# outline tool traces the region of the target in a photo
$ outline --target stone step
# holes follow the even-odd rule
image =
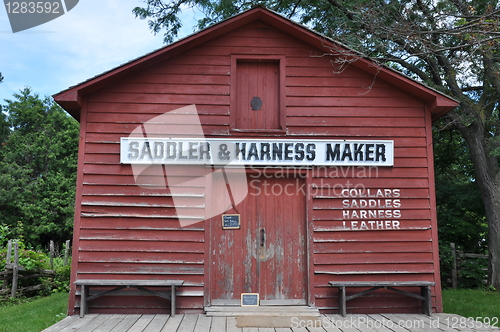
[[[316,308],[305,306],[262,306],[254,307],[232,306],[212,306],[208,307],[205,307],[206,316],[212,316],[210,317],[219,316],[229,317],[240,316],[286,316],[290,317],[311,316],[320,316],[319,310]]]

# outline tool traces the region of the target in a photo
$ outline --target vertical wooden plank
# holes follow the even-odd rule
[[[306,211],[305,209],[306,216],[305,220],[306,224],[306,240],[305,238],[307,254],[306,258],[307,262],[306,268],[308,272],[307,295],[308,295],[308,305],[315,307],[316,305],[316,297],[314,285],[315,284],[314,263],[314,240],[313,236],[314,234],[313,211],[312,178],[314,169],[308,169],[306,175],[305,181],[306,199]]]
[[[49,256],[50,262],[50,266],[53,271],[54,265],[54,255],[55,257],[54,241],[52,240],[50,240],[49,244],[50,258]]]
[[[213,274],[213,266],[215,263],[214,256],[212,253],[216,245],[214,241],[214,231],[213,229],[215,221],[215,217],[204,220],[204,234],[205,250],[204,255],[205,267],[204,272],[205,276],[204,289],[204,299],[203,303],[204,307],[210,306],[213,296],[213,284],[215,276]],[[205,172],[205,216],[213,216],[212,208],[211,195],[213,188],[211,172],[213,168],[211,167],[206,167]]]
[[[286,60],[286,56],[281,56],[279,59],[279,118],[280,128],[278,129],[286,130],[286,87],[287,83],[286,76],[286,71],[287,65]]]
[[[19,271],[19,245],[17,241],[14,244],[14,258],[13,271],[12,286],[11,293],[11,297],[14,298],[16,297],[18,281]]]
[[[12,256],[12,240],[9,240],[8,242],[7,249],[6,262],[7,264],[11,264]]]
[[[176,310],[176,290],[174,285],[172,285],[171,288],[171,316],[175,316]]]
[[[452,284],[452,288],[455,289],[457,288],[458,279],[457,272],[457,255],[455,243],[450,243],[450,248],[452,252],[452,267],[451,274]]]
[[[232,299],[238,295],[237,292],[241,292],[237,287],[241,282],[241,278],[235,278],[234,275],[238,262],[234,260],[237,254],[236,251],[241,250],[241,243],[239,235],[245,229],[226,230],[222,229],[221,215],[213,216],[211,226],[213,247],[211,253],[212,257],[211,272],[211,280],[212,284],[211,295],[211,299]],[[212,176],[212,186],[211,190],[207,195],[212,201],[210,203],[219,208],[223,207],[226,208],[231,207],[231,201],[228,194],[224,177],[215,171]],[[227,213],[235,213],[231,208]]]
[[[270,245],[274,246],[276,241],[273,235],[276,231],[274,224],[275,220],[272,209],[275,205],[276,198],[271,193],[274,183],[271,178],[260,177],[258,182],[260,191],[258,196],[253,198],[258,200],[255,207],[256,215],[256,234],[258,250],[257,259],[257,282],[261,300],[274,300],[273,294],[276,282],[270,278],[270,274],[278,277],[276,271],[272,271],[273,267],[266,257],[269,253]]]
[[[87,300],[86,300],[89,286],[83,285],[81,285],[80,288],[81,288],[80,295],[80,317],[84,317],[87,312]]]
[[[431,288],[428,286],[424,286],[426,287],[421,287],[421,294],[424,298],[424,301],[422,301],[422,310],[425,315],[430,316],[432,312],[432,305]]]
[[[442,301],[441,280],[439,251],[438,234],[437,210],[435,182],[434,165],[434,156],[432,138],[433,140],[432,129],[432,116],[429,110],[429,106],[426,104],[425,111],[425,121],[427,157],[429,186],[430,200],[431,228],[431,236],[433,251],[433,262],[434,272],[433,276],[435,284],[434,290],[435,298],[436,312],[439,313],[443,312]]]
[[[73,247],[76,249],[72,251],[71,273],[70,282],[70,292],[68,304],[68,314],[73,315],[75,311],[76,293],[76,287],[74,283],[77,279],[79,252],[81,221],[82,204],[83,194],[83,185],[85,160],[87,129],[87,121],[88,101],[86,97],[82,102],[82,106],[80,114],[80,132],[79,136],[78,159],[75,204],[74,224],[73,235]]]
[[[13,240],[9,240],[7,245],[6,260],[6,264],[10,264],[11,262],[12,241]],[[6,279],[2,282],[2,286],[1,289],[3,290],[7,289],[8,285],[8,275],[6,275]]]
[[[230,129],[236,129],[238,120],[237,112],[236,111],[236,107],[238,100],[236,95],[238,90],[237,89],[238,82],[236,72],[237,74],[237,66],[238,58],[232,54],[230,62],[230,104],[229,119],[229,123]]]
[[[300,211],[300,198],[298,202],[295,191],[296,187],[295,177],[286,177],[282,179],[273,179],[274,184],[280,188],[279,192],[274,191],[275,206],[280,208],[274,211],[273,219],[275,220],[273,236],[275,239],[275,247],[276,257],[274,265],[277,267],[276,274],[278,278],[275,282],[281,281],[281,287],[274,292],[282,299],[297,299],[302,298],[303,283],[304,277],[293,277],[300,274],[302,265],[301,254],[301,244],[300,239],[302,235],[300,224],[296,218],[300,218],[300,214],[297,214],[297,207]]]
[[[250,85],[250,70],[248,62],[236,61],[236,78],[237,76],[236,87],[237,90],[236,95],[236,107],[231,110],[236,113],[236,129],[248,129],[256,127],[255,119],[252,115],[250,105],[251,93],[249,85]]]
[[[257,187],[251,185],[248,192],[247,198],[243,201],[244,207],[242,210],[246,214],[245,221],[246,225],[245,226],[244,232],[242,232],[241,247],[239,252],[245,263],[241,269],[241,273],[246,277],[242,280],[243,284],[241,288],[241,292],[260,292],[258,283],[259,273],[259,267],[257,258],[259,241],[258,236],[259,227],[257,219],[257,206],[258,202],[256,199]],[[255,181],[251,174],[248,178],[249,181]]]
[[[308,272],[307,268],[306,235],[306,198],[300,190],[304,183],[304,179],[300,175],[287,177],[275,180],[279,184],[283,191],[282,195],[277,195],[277,205],[281,205],[282,214],[283,218],[279,219],[281,223],[275,235],[278,239],[282,234],[285,236],[283,240],[284,252],[284,256],[289,258],[283,261],[287,264],[282,266],[284,276],[288,274],[288,284],[284,286],[284,292],[290,294],[287,299],[295,299],[307,301],[307,288]]]
[[[69,256],[70,244],[70,240],[66,240],[65,245],[64,256],[64,260],[63,262],[64,266],[68,265]]]
[[[175,316],[175,311],[177,310],[176,303],[176,297],[177,295],[175,293],[175,286],[170,286],[170,314],[173,316]]]
[[[339,288],[339,297],[338,301],[339,309],[339,314],[343,317],[347,316],[346,315],[347,304],[346,303],[346,287],[344,286],[340,287]]]

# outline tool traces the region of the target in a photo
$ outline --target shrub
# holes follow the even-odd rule
[[[70,265],[64,265],[62,257],[55,257],[53,263],[54,276],[39,277],[24,279],[19,279],[18,283],[18,287],[27,287],[41,284],[43,289],[31,295],[47,295],[54,292],[60,292],[69,291]],[[41,251],[26,249],[24,244],[19,241],[19,264],[26,270],[36,272],[34,271],[49,270],[50,268],[50,258],[48,254]],[[0,271],[5,270],[6,266],[7,248],[0,249]],[[14,261],[14,254],[12,249],[11,260]]]
[[[488,262],[488,258],[469,258],[465,259],[457,257],[458,278],[457,283],[458,288],[485,288],[485,281],[488,277],[487,272]],[[453,262],[452,252],[448,244],[439,246],[440,252],[441,278],[443,287],[451,287],[451,273]],[[460,250],[462,248],[456,248]]]
[[[54,259],[54,268],[55,276],[50,280],[52,283],[52,293],[59,292],[69,292],[70,280],[71,264],[64,265],[63,259],[59,257]]]

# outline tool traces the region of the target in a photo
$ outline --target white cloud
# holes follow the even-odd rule
[[[143,5],[140,0],[80,0],[76,7],[64,15],[37,27],[13,34],[11,31],[6,12],[0,8],[0,71],[6,79],[0,85],[0,104],[4,104],[3,99],[12,99],[12,94],[27,86],[42,95],[51,95],[143,55],[163,46],[163,33],[155,35],[149,30],[147,20],[136,19],[132,12],[132,8]],[[193,19],[195,15],[191,9],[183,13],[185,26],[182,35],[190,34],[195,23]]]

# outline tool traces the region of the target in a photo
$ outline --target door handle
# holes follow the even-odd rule
[[[265,228],[261,228],[258,233],[257,235],[260,239],[256,240],[260,242],[258,247],[257,250],[257,258],[260,262],[264,262],[274,256],[274,249],[271,243],[268,248],[266,241],[267,239],[266,229]]]

